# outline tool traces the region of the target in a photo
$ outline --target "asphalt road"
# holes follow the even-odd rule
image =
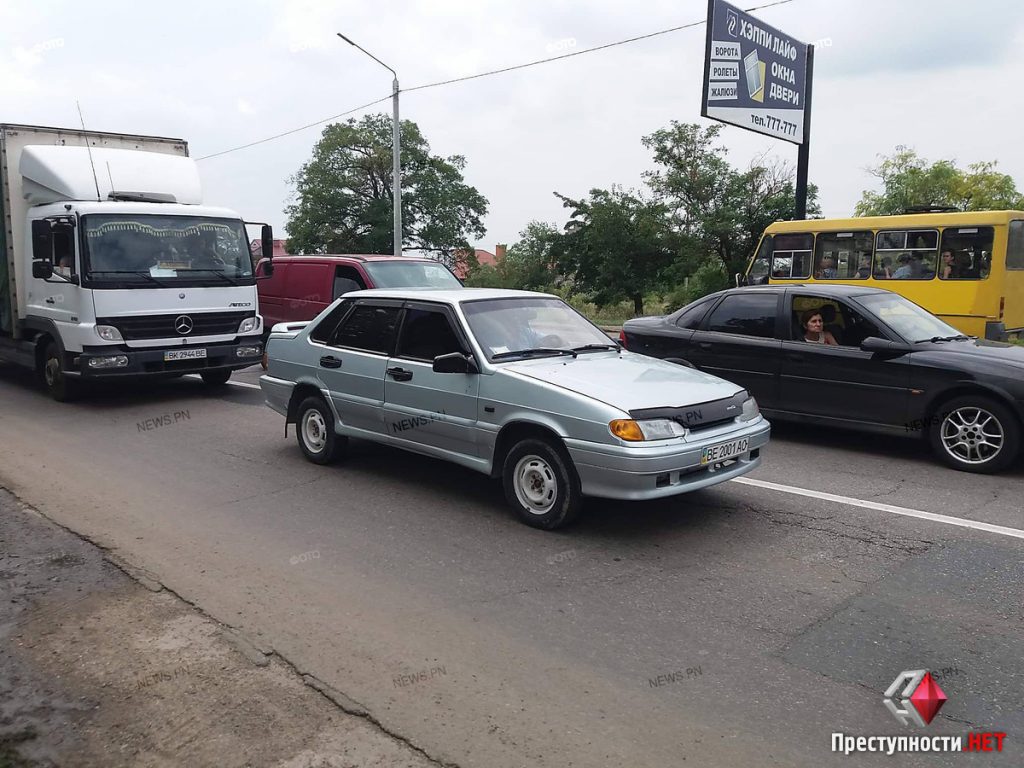
[[[259,391],[236,385],[212,392],[196,379],[119,386],[74,404],[54,404],[17,369],[0,365],[0,483],[56,521],[109,548],[200,608],[338,689],[439,762],[463,766],[792,766],[893,764],[885,755],[844,758],[831,752],[830,735],[962,735],[973,729],[1007,732],[1002,754],[975,755],[974,764],[1021,765],[1024,728],[1024,465],[992,478],[942,469],[918,443],[777,424],[761,469],[748,477],[783,489],[739,481],[657,503],[589,501],[580,523],[558,534],[533,530],[513,520],[496,482],[453,465],[357,441],[347,462],[326,469],[306,462],[280,417],[264,406]],[[949,699],[927,731],[899,725],[882,704],[882,693],[901,670],[933,669]],[[900,765],[961,765],[958,755],[897,756]],[[258,368],[234,379],[255,384]],[[845,497],[824,499],[792,489]]]

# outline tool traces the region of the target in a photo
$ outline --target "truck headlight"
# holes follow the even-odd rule
[[[238,333],[242,334],[251,332],[259,328],[259,316],[244,318],[238,329]]]
[[[686,435],[686,429],[681,424],[669,419],[649,419],[637,421],[626,419],[620,419],[610,422],[609,427],[613,435],[627,441],[632,442],[669,439]]]
[[[107,325],[98,325],[94,327],[97,334],[102,340],[113,342],[123,342],[123,338],[120,332],[116,327]]]
[[[743,403],[741,416],[737,417],[738,421],[745,422],[750,421],[758,417],[760,413],[758,405],[753,397],[750,397]]]

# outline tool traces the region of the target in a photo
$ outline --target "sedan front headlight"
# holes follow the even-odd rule
[[[737,417],[739,421],[744,422],[751,421],[758,417],[760,413],[758,405],[754,397],[748,397],[748,399],[743,403],[741,416]]]
[[[259,316],[245,318],[240,325],[238,331],[239,334],[243,334],[251,332],[255,330],[259,327]]]
[[[636,421],[627,419],[620,419],[610,422],[609,427],[613,435],[629,442],[634,442],[669,439],[686,435],[686,429],[681,424],[669,419],[648,419]]]

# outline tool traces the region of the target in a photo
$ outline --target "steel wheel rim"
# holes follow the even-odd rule
[[[306,412],[303,418],[302,429],[303,440],[309,450],[314,453],[320,453],[325,449],[327,441],[327,427],[326,422],[322,414],[318,410],[312,409]]]
[[[1005,432],[998,418],[983,408],[976,406],[964,406],[947,414],[940,425],[940,437],[944,450],[957,461],[972,465],[986,464],[1000,454],[1005,443]]]
[[[60,362],[55,358],[48,358],[44,367],[44,376],[47,386],[52,387],[58,383],[60,374]]]
[[[556,474],[550,464],[541,457],[534,455],[523,456],[517,463],[514,472],[514,487],[517,498],[521,505],[534,515],[545,515],[555,506],[558,493],[558,482]]]

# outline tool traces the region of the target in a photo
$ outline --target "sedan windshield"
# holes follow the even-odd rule
[[[252,261],[243,224],[237,220],[190,216],[132,215],[89,214],[83,217],[86,248],[84,255],[86,279],[96,282],[138,283],[147,287],[188,284],[252,284]]]
[[[501,360],[619,348],[610,338],[564,302],[556,298],[536,297],[519,297],[466,302],[462,307],[473,334],[490,360]]]
[[[887,293],[862,296],[857,300],[866,308],[871,311],[908,341],[914,343],[935,340],[946,340],[964,337],[959,331],[916,304],[897,294]]]
[[[462,285],[452,272],[442,264],[415,260],[403,261],[396,260],[392,261],[367,261],[363,266],[372,279],[376,288],[393,288],[416,287],[444,289],[461,288]]]

